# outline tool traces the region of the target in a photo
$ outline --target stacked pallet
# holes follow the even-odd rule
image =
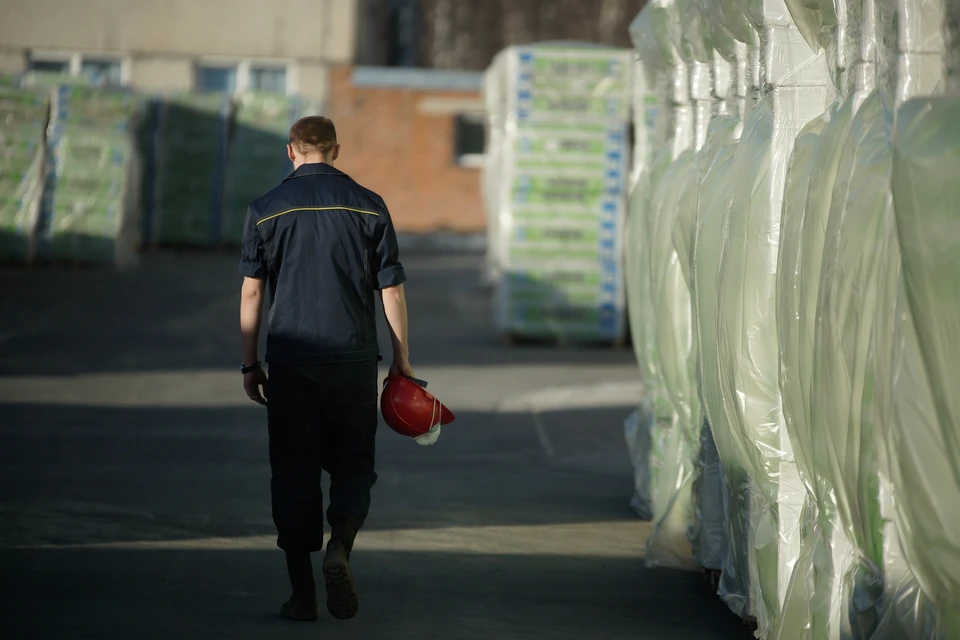
[[[137,116],[138,102],[133,93],[80,86],[60,85],[52,91],[51,115],[47,145],[49,155],[39,229],[38,258],[47,261],[112,264],[123,267],[134,265],[139,234],[137,198],[139,182],[139,162],[132,134]]]
[[[43,188],[44,139],[49,109],[49,98],[45,92],[18,89],[13,78],[8,78],[0,88],[0,261],[24,263],[32,260],[35,248],[36,228]]]
[[[506,49],[498,55],[487,74],[487,103],[491,113],[491,152],[484,178],[484,191],[492,237],[489,248],[491,272],[496,279],[496,327],[507,336],[619,342],[624,336],[624,304],[621,262],[621,234],[628,181],[630,99],[632,68],[629,54],[621,50],[575,46],[541,45]]]

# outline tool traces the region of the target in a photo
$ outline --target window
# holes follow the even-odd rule
[[[30,55],[29,71],[47,74],[59,74],[77,78],[83,78],[93,85],[107,85],[122,86],[127,84],[129,73],[129,62],[128,58],[99,55],[91,55],[59,51],[33,51]]]
[[[475,167],[482,165],[485,149],[485,130],[484,117],[479,114],[457,114],[454,125],[455,130],[454,151],[456,163],[462,166]]]
[[[236,89],[237,72],[236,67],[218,66],[197,66],[196,87],[199,91],[233,93]]]
[[[230,93],[250,91],[285,94],[297,91],[291,80],[288,66],[280,62],[253,63],[249,60],[234,61],[202,61],[196,68],[196,86],[197,91]]]
[[[248,89],[252,91],[280,93],[287,93],[286,68],[256,67],[251,67],[248,85]]]
[[[37,60],[31,60],[30,66],[30,70],[42,73],[63,74],[68,76],[70,69],[69,61]]]
[[[80,75],[89,79],[93,84],[100,85],[122,85],[122,79],[121,64],[119,60],[90,59],[84,58],[81,63]]]

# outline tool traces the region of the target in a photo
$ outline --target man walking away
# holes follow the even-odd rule
[[[243,279],[240,316],[243,351],[243,386],[251,400],[267,406],[273,518],[278,531],[277,545],[284,550],[293,593],[280,612],[291,620],[316,620],[317,604],[311,553],[323,549],[322,469],[330,475],[329,505],[326,514],[331,534],[322,568],[326,584],[328,612],[340,620],[354,617],[359,607],[349,562],[354,540],[369,511],[371,489],[377,478],[374,468],[379,356],[375,318],[375,290],[380,293],[393,345],[392,375],[414,376],[408,358],[404,273],[390,216],[382,198],[333,167],[341,152],[334,125],[328,118],[313,116],[300,119],[291,127],[287,152],[295,170],[278,186],[251,203],[247,211],[240,264]],[[269,380],[258,359],[258,343],[264,288],[270,289],[266,361],[269,365]]]

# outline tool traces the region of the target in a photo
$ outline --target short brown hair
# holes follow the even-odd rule
[[[308,116],[300,119],[291,127],[289,134],[289,142],[301,153],[318,152],[325,157],[333,151],[337,144],[337,138],[335,126],[330,119],[322,116]]]

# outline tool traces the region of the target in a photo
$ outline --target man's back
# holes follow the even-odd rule
[[[271,292],[266,359],[271,362],[301,363],[344,362],[377,358],[378,354],[376,331],[374,290],[401,284],[406,279],[398,259],[397,242],[390,215],[382,199],[330,165],[322,162],[301,165],[278,186],[252,203],[247,212],[241,272],[245,276],[267,278]]]

